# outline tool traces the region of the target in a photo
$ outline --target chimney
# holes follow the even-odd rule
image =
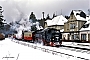
[[[43,16],[43,20],[44,18],[44,12],[42,12]]]

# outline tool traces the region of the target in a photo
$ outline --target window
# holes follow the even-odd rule
[[[70,25],[70,29],[75,29],[75,23],[71,23]]]
[[[86,40],[86,34],[81,34],[81,40]]]
[[[73,36],[72,34],[72,39],[77,40],[79,40],[79,35],[78,34],[74,34]]]

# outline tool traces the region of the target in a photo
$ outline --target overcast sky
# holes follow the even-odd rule
[[[1,5],[4,11],[3,13],[4,17],[5,18],[7,23],[12,22],[14,20],[18,20],[18,19],[20,15],[20,13],[22,13],[26,15],[27,15],[28,18],[31,12],[35,12],[34,13],[37,19],[43,18],[42,17],[42,12],[44,11],[45,12],[45,16],[48,14],[50,14],[50,17],[52,17],[52,14],[55,13],[58,15],[60,15],[61,14],[61,10],[62,10],[62,14],[65,15],[68,15],[69,17],[71,10],[79,10],[77,9],[82,10],[87,14],[88,13],[88,9],[90,8],[89,0],[0,0],[0,7]]]

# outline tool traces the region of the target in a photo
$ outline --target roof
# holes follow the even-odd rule
[[[44,21],[47,23],[47,27],[48,26],[52,25],[52,20],[48,20]]]
[[[85,31],[83,30],[87,31],[85,30],[90,30],[90,23],[88,24],[84,24],[82,28],[81,27],[80,31]]]
[[[60,32],[64,32],[64,29],[61,29]]]
[[[75,14],[73,15],[75,16],[77,20],[81,20],[86,21],[86,14],[81,10],[72,10],[71,14]]]
[[[64,25],[64,23],[68,21],[66,18],[61,15],[55,17],[51,20],[48,20],[46,21],[48,26],[57,25]]]
[[[85,30],[90,30],[90,16],[89,14],[86,18],[86,22],[87,21],[80,30],[81,31],[85,31],[83,30],[87,31]]]
[[[89,14],[86,18],[87,22],[84,24],[89,24],[90,22],[90,16]]]

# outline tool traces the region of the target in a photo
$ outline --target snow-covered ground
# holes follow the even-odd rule
[[[18,42],[14,40],[8,38],[4,39],[6,40],[0,41],[0,60],[82,60],[74,57],[73,57],[62,55],[53,55],[51,51],[51,53],[48,53],[39,49],[35,49],[31,47],[26,46],[19,44],[18,45]],[[49,49],[52,50],[60,50],[59,48],[53,47],[47,47],[49,46],[45,47],[47,46],[43,46],[36,44],[37,45],[34,44],[25,42],[25,43],[36,46]],[[74,54],[75,56],[75,50],[74,53],[71,51],[69,49],[67,53],[67,50],[61,49],[61,51],[65,52],[66,53]],[[87,60],[89,56],[88,54],[85,54],[86,58]],[[81,54],[79,51],[80,54],[77,55],[81,55],[84,53]],[[24,43],[22,41],[19,43]],[[16,44],[15,42],[16,42],[17,42]]]
[[[68,59],[58,56],[54,55],[40,51],[41,50],[38,50],[25,46],[12,42],[11,39],[6,38],[5,40],[1,41],[0,42],[0,60],[8,60],[6,59],[11,60],[61,60],[59,59],[63,60],[67,60]]]

